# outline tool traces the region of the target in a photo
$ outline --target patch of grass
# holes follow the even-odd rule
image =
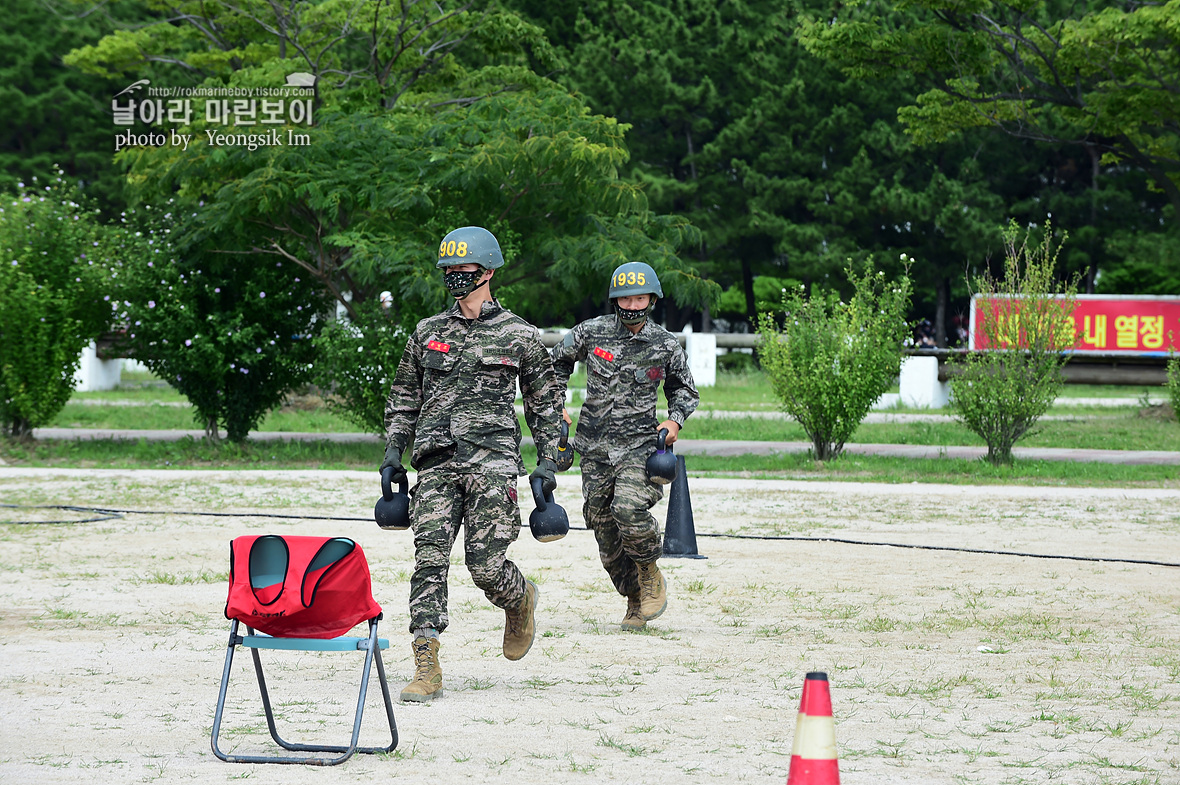
[[[228,573],[205,570],[198,573],[190,573],[186,574],[170,573],[157,570],[140,580],[134,581],[137,585],[142,584],[182,585],[199,584],[222,584],[228,580]]]
[[[997,484],[1114,487],[1180,487],[1175,465],[1125,465],[1063,461],[1016,460],[1012,466],[993,466],[981,460],[866,456],[848,454],[835,461],[815,462],[806,453],[780,453],[772,455],[689,456],[686,463],[691,476],[736,476],[746,478],[897,483]],[[268,469],[375,470],[382,456],[380,442],[339,443],[326,441],[287,441],[208,444],[204,439],[185,438],[174,442],[122,441],[107,439],[79,440],[40,440],[27,444],[0,439],[0,459],[11,466],[89,468]],[[522,451],[526,467],[536,464],[536,450],[526,444]],[[558,482],[576,487],[578,476],[566,474]]]
[[[649,750],[643,746],[627,744],[618,741],[602,733],[596,745],[621,751],[632,757],[639,757],[645,755]]]
[[[1066,419],[1040,421],[1038,432],[1019,441],[1016,447],[1043,447],[1081,449],[1104,449],[1180,451],[1180,428],[1161,428],[1158,422],[1137,415],[1138,410],[1128,411],[1106,409],[1097,414],[1079,413]],[[943,446],[985,446],[983,439],[948,417],[944,422],[864,423],[858,427],[849,443]],[[724,418],[696,417],[690,419],[683,435],[688,439],[808,442],[803,427],[792,421],[745,416]]]
[[[130,430],[140,429],[157,430],[203,430],[203,424],[198,422],[195,409],[188,407],[166,406],[161,404],[169,400],[146,399],[151,403],[135,406],[68,403],[51,423],[52,427]],[[345,433],[357,431],[356,427],[323,407],[308,409],[281,409],[270,412],[259,425],[258,431],[275,432]]]

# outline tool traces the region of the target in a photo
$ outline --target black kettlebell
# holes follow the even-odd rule
[[[561,423],[561,431],[558,446],[558,454],[555,462],[557,467],[558,471],[567,471],[572,465],[574,455],[572,450],[569,445],[569,424],[563,421]]]
[[[382,497],[375,503],[374,514],[376,523],[383,529],[404,530],[410,528],[410,498],[408,494],[408,482],[404,475],[399,482],[399,488],[396,494],[392,488],[392,477],[394,469],[391,465],[382,471],[381,479]]]
[[[531,480],[530,484],[536,508],[529,516],[529,523],[532,534],[539,542],[550,542],[563,538],[569,532],[569,524],[568,517],[564,509],[555,503],[552,493],[543,493],[543,480],[539,477]]]
[[[671,446],[666,443],[669,433],[668,429],[660,429],[657,438],[657,450],[647,458],[645,469],[650,482],[661,485],[668,484],[674,481],[677,475],[678,463]]]

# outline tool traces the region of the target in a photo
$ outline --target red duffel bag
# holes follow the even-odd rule
[[[333,638],[344,634],[357,624],[381,614],[381,607],[372,597],[370,572],[361,546],[349,538],[263,535],[238,537],[231,541],[229,592],[224,615],[262,632],[277,637],[313,638]]]

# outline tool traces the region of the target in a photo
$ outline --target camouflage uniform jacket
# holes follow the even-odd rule
[[[558,381],[565,387],[577,361],[585,361],[587,368],[587,391],[576,431],[574,447],[582,456],[617,463],[622,457],[634,453],[645,456],[655,450],[657,421],[655,413],[659,383],[663,382],[669,410],[669,418],[682,426],[699,404],[699,395],[692,378],[686,354],[673,335],[648,319],[634,336],[614,314],[588,320],[575,326],[552,351]]]
[[[527,422],[534,436],[540,457],[554,457],[561,418],[562,394],[538,330],[494,301],[484,303],[478,319],[464,318],[457,302],[445,312],[421,320],[408,340],[385,406],[386,441],[403,452],[413,438],[412,466],[421,469],[424,461],[434,466],[442,456],[455,471],[524,474],[524,467],[520,457],[521,431],[514,407],[518,378]]]

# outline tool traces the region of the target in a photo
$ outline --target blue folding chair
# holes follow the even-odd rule
[[[238,763],[273,763],[330,766],[342,763],[357,753],[390,753],[398,746],[398,733],[380,649],[388,648],[388,639],[377,637],[380,608],[372,599],[367,562],[358,544],[347,538],[266,536],[236,538],[231,545],[230,597],[225,612],[231,620],[228,645],[211,735],[212,752],[222,761]],[[306,744],[287,741],[279,734],[259,652],[262,648],[277,651],[323,652],[364,651],[364,662],[350,743],[346,745]],[[271,739],[286,751],[302,753],[335,753],[331,757],[320,755],[240,755],[223,752],[218,744],[234,654],[238,645],[250,649]],[[371,669],[375,662],[392,741],[384,747],[358,746]],[[346,631],[375,611],[368,620],[368,637],[334,636],[334,630]],[[280,632],[274,635],[260,634],[251,624]],[[246,627],[248,635],[239,635],[240,624]],[[301,626],[301,612],[306,618],[306,628]]]

